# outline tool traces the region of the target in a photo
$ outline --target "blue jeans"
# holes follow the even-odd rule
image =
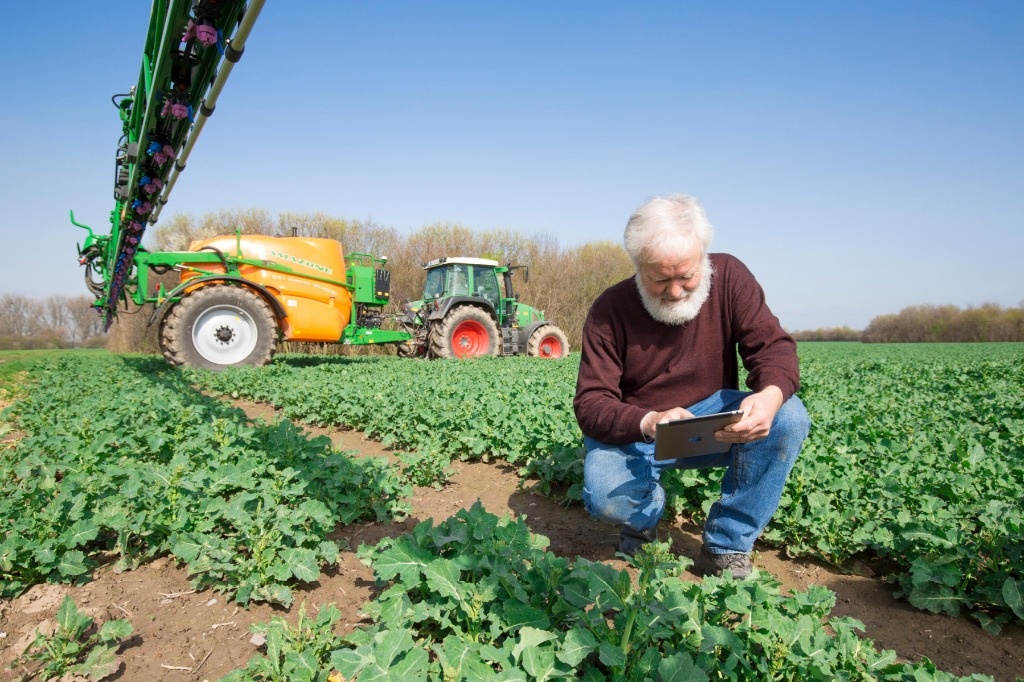
[[[660,461],[654,460],[654,444],[642,442],[624,445],[607,445],[585,436],[584,441],[587,452],[585,460],[583,498],[586,509],[593,516],[608,523],[623,524],[641,531],[656,526],[665,509],[665,492],[659,481],[663,471],[670,468],[692,469],[722,466],[728,467],[721,484],[722,497],[711,506],[703,533],[704,545],[713,553],[749,553],[778,506],[787,477],[809,432],[810,420],[803,403],[794,395],[785,402],[777,414],[767,437],[750,443],[734,444],[726,453]],[[723,390],[686,409],[696,416],[736,409],[749,392],[734,390]]]

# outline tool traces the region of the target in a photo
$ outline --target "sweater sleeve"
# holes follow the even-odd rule
[[[733,319],[733,333],[739,354],[748,373],[746,384],[752,391],[760,391],[772,385],[777,386],[787,401],[799,388],[799,366],[795,340],[784,331],[778,319],[768,307],[763,289],[747,268],[739,260],[731,259],[730,269],[734,274],[729,283],[730,303]]]
[[[617,347],[613,329],[607,317],[600,311],[608,309],[596,304],[591,310],[584,325],[580,365],[574,402],[574,408],[578,423],[584,434],[601,442],[611,444],[624,444],[645,440],[639,424],[649,410],[623,402],[621,380],[623,372],[622,353]]]

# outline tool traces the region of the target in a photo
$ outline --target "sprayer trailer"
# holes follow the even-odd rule
[[[440,358],[525,354],[549,358],[563,358],[569,350],[565,335],[533,308],[518,303],[510,285],[513,266],[499,267],[496,261],[469,258],[439,259],[427,265],[427,291],[401,315],[383,313],[392,298],[386,257],[357,253],[345,255],[341,244],[331,239],[243,235],[239,232],[192,243],[187,251],[151,252],[141,242],[147,227],[156,222],[222,92],[264,4],[263,0],[169,0],[153,4],[138,82],[127,93],[112,96],[123,126],[115,155],[114,198],[109,234],[100,236],[71,216],[71,222],[89,233],[78,249],[79,263],[86,268],[86,286],[96,298],[94,305],[108,331],[122,306],[154,304],[151,324],[158,323],[160,349],[171,364],[221,369],[237,365],[263,365],[271,360],[281,341],[363,344],[400,343],[403,356]],[[178,284],[151,286],[151,273],[179,272]],[[497,281],[503,275],[504,294]]]

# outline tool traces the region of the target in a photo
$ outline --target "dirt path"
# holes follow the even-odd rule
[[[445,490],[417,489],[412,517],[397,525],[361,524],[348,527],[334,538],[348,542],[337,567],[305,590],[295,590],[296,604],[288,611],[258,604],[244,610],[214,591],[192,592],[184,569],[163,558],[130,572],[115,574],[110,566],[98,568],[89,584],[72,588],[62,585],[37,585],[16,600],[0,600],[0,663],[4,668],[39,626],[52,621],[57,607],[66,593],[96,619],[130,618],[135,634],[121,652],[125,667],[116,679],[155,681],[215,680],[247,662],[257,651],[251,640],[250,624],[286,614],[293,623],[303,601],[311,613],[315,605],[334,602],[343,614],[339,626],[347,632],[360,622],[359,608],[371,598],[372,572],[354,557],[355,547],[410,530],[418,522],[432,517],[438,523],[479,499],[489,513],[525,515],[532,531],[550,538],[550,551],[562,556],[579,557],[625,566],[613,553],[618,530],[589,518],[579,505],[567,509],[541,495],[518,489],[518,477],[513,468],[497,464],[456,462],[456,474]],[[943,670],[960,675],[979,673],[993,676],[998,682],[1012,682],[1024,673],[1024,628],[1009,627],[999,636],[989,635],[972,621],[921,612],[893,598],[891,586],[871,577],[843,574],[808,561],[788,560],[772,550],[761,550],[755,558],[756,566],[775,575],[787,589],[801,589],[813,584],[827,586],[838,595],[833,615],[854,617],[866,625],[865,635],[883,649],[894,649],[901,658],[913,660],[925,655]],[[387,454],[380,445],[357,434],[316,429],[313,433],[329,435],[338,447],[368,455]],[[680,524],[669,530],[675,549],[690,555],[699,548],[699,528]],[[265,406],[239,403],[250,415],[273,419],[273,411]]]

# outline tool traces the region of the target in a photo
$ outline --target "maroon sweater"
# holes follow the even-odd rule
[[[737,349],[749,374],[746,383],[751,390],[758,391],[775,384],[787,400],[800,387],[796,345],[767,306],[761,286],[742,262],[728,254],[710,254],[714,272],[710,294],[695,319],[677,327],[657,322],[645,309],[632,277],[610,287],[599,296],[590,309],[583,331],[582,354],[574,403],[575,415],[584,434],[607,444],[622,444],[643,441],[640,421],[649,412],[693,405],[719,390],[738,388]]]

